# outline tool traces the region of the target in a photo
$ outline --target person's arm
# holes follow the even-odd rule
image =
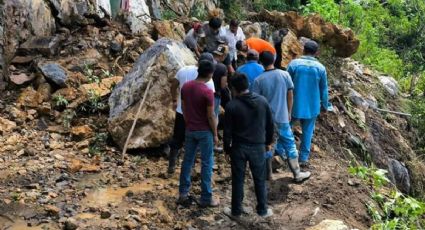
[[[274,138],[273,138],[275,130],[274,129],[274,124],[273,115],[270,107],[268,103],[267,102],[266,109],[266,146],[271,146],[273,142]]]
[[[258,79],[257,79],[255,80],[254,80],[252,88],[252,92],[256,93],[261,95],[261,91],[259,85]]]
[[[320,94],[321,104],[325,111],[329,110],[328,109],[329,104],[328,99],[328,88],[327,75],[326,70],[322,70],[324,71],[322,72],[319,84]]]
[[[293,89],[289,89],[287,95],[287,99],[288,115],[289,121],[291,121],[291,117],[293,105]]]
[[[210,91],[207,96],[208,101],[207,106],[207,113],[209,125],[214,136],[214,142],[217,143],[218,141],[217,124],[218,126],[217,118],[215,114],[214,107],[214,95],[212,91]]]
[[[171,86],[170,88],[172,100],[173,106],[173,107],[175,110],[177,106],[177,102],[179,94],[179,81],[175,78],[174,77],[171,81]]]
[[[224,129],[223,136],[223,145],[225,153],[230,154],[232,141],[232,123],[233,125],[232,117],[232,113],[229,104],[226,106],[225,113]]]

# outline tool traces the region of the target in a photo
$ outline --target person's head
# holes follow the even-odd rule
[[[253,49],[249,49],[251,50],[248,50],[247,55],[246,57],[247,61],[258,61],[259,59],[259,55],[257,51]]]
[[[236,19],[232,19],[229,24],[229,28],[232,33],[236,34],[239,26],[239,21]]]
[[[198,65],[198,78],[207,80],[211,79],[215,70],[215,65],[213,62],[206,60],[201,60]]]
[[[236,72],[230,79],[230,85],[236,95],[239,95],[247,91],[249,87],[249,84],[248,79],[246,75],[242,73]]]
[[[265,51],[260,54],[259,59],[260,63],[266,68],[272,66],[273,66],[275,59],[274,55],[272,55],[274,54],[268,51]]]
[[[221,46],[220,44],[214,52],[213,50],[214,59],[218,62],[223,62],[227,56],[228,54],[228,46],[227,46],[223,44],[221,44]]]
[[[218,34],[222,24],[222,20],[220,18],[216,17],[209,19],[209,23],[208,23],[211,30],[214,34]]]
[[[203,61],[207,61],[214,62],[214,57],[211,53],[205,52],[201,54],[198,61],[198,66],[200,62]]]
[[[318,43],[312,40],[309,40],[305,42],[304,47],[304,55],[313,56],[314,56],[318,53],[319,47]]]
[[[245,52],[248,51],[248,47],[245,41],[243,41],[239,40],[236,44],[236,46],[237,50]]]
[[[197,22],[195,22],[192,27],[195,33],[194,34],[199,37],[205,37],[204,29],[203,28],[201,23]]]

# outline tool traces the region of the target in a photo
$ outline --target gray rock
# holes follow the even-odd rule
[[[52,82],[56,85],[60,87],[66,87],[67,74],[65,70],[58,64],[54,63],[50,63],[46,64],[43,64],[39,65],[39,67],[46,79],[50,80]]]
[[[365,111],[366,110],[369,108],[369,104],[366,99],[364,99],[362,95],[355,90],[354,89],[350,89],[349,96],[350,101],[356,106]]]
[[[129,148],[138,148],[157,147],[168,140],[171,136],[175,113],[172,108],[171,103],[171,98],[169,93],[170,81],[181,67],[197,64],[193,54],[183,43],[164,38],[159,40],[151,47],[144,52],[135,63],[132,70],[124,78],[114,89],[109,99],[110,112],[109,117],[108,128],[114,140],[119,146],[123,147],[137,110],[149,80],[153,81],[143,109],[138,118],[138,121],[133,134],[129,142]]]
[[[46,56],[52,56],[56,54],[57,54],[62,39],[58,36],[44,36],[40,37],[35,37],[31,38],[24,43],[18,48],[17,53],[21,55],[27,55],[40,54],[40,53]]]
[[[112,214],[111,213],[109,210],[102,210],[100,214],[100,216],[102,219],[106,219],[110,218]]]
[[[79,225],[77,221],[76,220],[72,218],[68,218],[65,222],[64,224],[64,228],[62,229],[67,230],[75,230],[77,229]]]
[[[406,194],[410,192],[411,185],[410,180],[410,176],[408,170],[404,165],[404,164],[394,159],[390,159],[388,163],[389,175],[389,179],[396,185],[399,190]]]
[[[384,87],[387,92],[392,96],[396,96],[398,94],[399,90],[398,84],[397,82],[394,78],[386,76],[380,76],[379,79],[381,83]]]

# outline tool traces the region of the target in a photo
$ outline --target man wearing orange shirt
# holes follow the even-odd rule
[[[269,51],[270,52],[276,57],[276,50],[271,43],[268,42],[262,39],[254,37],[250,37],[252,38],[247,39],[244,41],[239,41],[237,42],[236,47],[239,51],[246,52],[250,49],[254,49],[255,50],[260,54],[265,51]]]

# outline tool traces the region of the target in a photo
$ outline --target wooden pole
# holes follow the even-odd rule
[[[128,144],[129,141],[133,133],[138,117],[141,111],[147,96],[148,92],[149,92],[152,81],[152,78],[148,83],[147,87],[146,87],[144,95],[142,101],[139,106],[133,122],[132,126],[130,130],[124,146],[122,154],[122,159],[124,162],[124,157],[127,150]]]

